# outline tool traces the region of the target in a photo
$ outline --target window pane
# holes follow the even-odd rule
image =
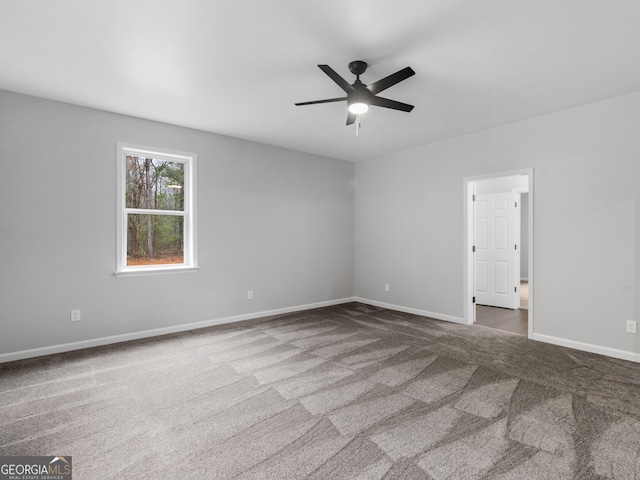
[[[128,214],[127,223],[127,266],[173,264],[184,264],[184,217],[169,215],[154,215]]]
[[[163,210],[184,210],[184,164],[180,162],[174,162],[146,157],[126,156],[126,208],[158,209]]]

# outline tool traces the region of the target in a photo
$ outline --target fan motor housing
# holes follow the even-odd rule
[[[365,62],[360,60],[356,60],[349,63],[348,67],[352,74],[356,75],[357,76],[361,75],[366,71],[368,64]]]

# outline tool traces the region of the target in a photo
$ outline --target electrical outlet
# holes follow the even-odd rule
[[[71,322],[77,322],[81,320],[81,310],[79,309],[75,309],[70,311],[70,318]]]
[[[627,320],[626,323],[626,332],[629,333],[633,334],[637,334],[637,322],[633,320]]]
[[[384,288],[385,292],[389,292],[390,290],[390,286],[388,283],[384,285]]]
[[[253,290],[248,290],[247,294],[247,298],[250,300],[252,300],[254,297]]]

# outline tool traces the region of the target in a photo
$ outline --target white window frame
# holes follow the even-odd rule
[[[196,220],[196,154],[130,144],[117,141],[117,230],[116,267],[115,273],[116,277],[147,275],[193,272],[199,269],[197,261]],[[184,201],[184,210],[180,212],[168,210],[142,209],[131,209],[126,207],[126,155],[151,157],[157,159],[183,163],[185,168],[184,183],[185,196]],[[134,266],[127,266],[127,213],[174,215],[184,216],[184,264],[175,264]]]

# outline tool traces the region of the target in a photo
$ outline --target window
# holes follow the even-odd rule
[[[195,154],[184,153],[118,143],[118,188],[117,261],[116,276],[192,271],[197,269],[195,231],[195,182],[196,160]]]

